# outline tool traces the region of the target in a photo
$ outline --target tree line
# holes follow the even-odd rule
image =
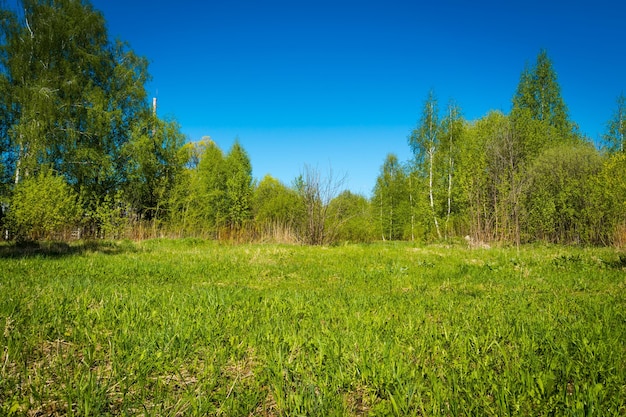
[[[461,107],[452,101],[441,110],[435,92],[428,93],[417,125],[406,141],[413,153],[411,161],[400,161],[392,153],[385,158],[370,198],[342,190],[342,181],[308,166],[291,184],[284,184],[269,175],[259,181],[253,180],[251,160],[237,139],[226,153],[208,137],[196,142],[188,142],[175,121],[160,119],[152,108],[145,87],[150,78],[146,59],[135,54],[126,43],[109,39],[104,18],[87,0],[21,0],[17,11],[0,5],[0,223],[6,239],[22,240],[88,238],[142,238],[162,236],[194,236],[219,239],[288,241],[317,245],[343,241],[405,240],[438,241],[468,235],[479,241],[621,244],[626,240],[626,158],[624,153],[625,99],[619,96],[600,149],[582,135],[568,114],[552,64],[545,50],[540,52],[535,63],[522,72],[510,114],[494,111],[475,121],[464,120]]]
[[[474,241],[498,241],[520,243],[539,241],[555,243],[608,244],[623,243],[626,229],[625,160],[623,146],[626,127],[624,120],[625,100],[623,94],[618,97],[616,112],[610,120],[599,149],[579,132],[577,125],[569,117],[567,107],[562,98],[556,74],[546,51],[540,51],[534,64],[523,71],[508,115],[494,110],[473,123],[462,119],[461,109],[452,101],[442,112],[432,91],[425,100],[420,121],[407,139],[415,157],[402,165],[395,155],[388,155],[383,165],[375,187],[372,204],[378,208],[379,237],[385,239],[412,239],[429,240],[468,235]]]

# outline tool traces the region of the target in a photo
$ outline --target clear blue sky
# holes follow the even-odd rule
[[[387,153],[395,153],[403,162],[411,158],[406,138],[418,120],[427,91],[434,89],[442,108],[452,98],[460,105],[467,120],[478,119],[494,108],[508,113],[520,75],[526,64],[533,64],[541,48],[546,49],[554,65],[570,115],[588,137],[597,139],[614,111],[616,97],[626,89],[626,1],[575,1],[400,1],[292,0],[288,1],[92,0],[94,7],[104,13],[111,37],[128,41],[135,52],[148,58],[153,79],[148,87],[151,95],[158,96],[160,116],[176,118],[191,141],[208,135],[226,152],[236,136],[249,154],[257,180],[269,173],[289,185],[307,163],[324,174],[332,169],[334,177],[346,176],[348,189],[369,196]]]

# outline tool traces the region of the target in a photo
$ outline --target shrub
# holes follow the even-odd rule
[[[7,217],[7,222],[14,238],[18,240],[32,240],[53,239],[61,232],[75,223],[80,213],[77,195],[66,182],[63,178],[48,171],[43,171],[32,177],[28,177],[16,186],[10,204]]]

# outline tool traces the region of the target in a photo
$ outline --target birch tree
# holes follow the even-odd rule
[[[417,126],[409,136],[409,145],[414,155],[416,165],[427,172],[428,182],[428,197],[432,218],[438,239],[442,239],[437,212],[435,205],[434,190],[435,185],[434,180],[435,159],[439,150],[440,142],[439,136],[440,132],[440,127],[438,115],[438,106],[436,98],[433,91],[431,89],[424,104],[421,118]]]
[[[19,15],[8,9],[1,10],[0,35],[0,65],[2,76],[2,107],[5,111],[1,133],[11,143],[7,158],[16,183],[33,174],[42,166],[50,166],[64,177],[79,192],[84,203],[103,196],[119,187],[122,177],[124,159],[120,157],[120,151],[129,140],[135,124],[148,114],[145,85],[149,78],[146,59],[136,55],[122,42],[113,42],[109,39],[104,18],[88,1],[60,0],[19,0]]]
[[[448,105],[445,116],[442,122],[441,144],[442,150],[445,154],[446,199],[445,237],[448,238],[450,233],[450,220],[452,212],[453,198],[453,187],[454,181],[456,160],[459,152],[459,142],[463,133],[463,121],[460,109],[457,104],[451,101]]]

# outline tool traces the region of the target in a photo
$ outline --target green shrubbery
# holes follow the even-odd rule
[[[78,222],[80,218],[81,210],[77,195],[61,176],[55,175],[49,171],[44,170],[34,176],[28,177],[16,186],[11,199],[6,220],[8,227],[14,238],[18,240],[63,239]]]
[[[407,134],[413,158],[402,162],[394,155],[386,156],[371,195],[355,196],[341,188],[341,181],[322,177],[308,166],[290,185],[268,177],[257,183],[252,176],[252,162],[238,140],[226,153],[208,137],[188,144],[176,120],[162,120],[150,106],[147,95],[148,59],[136,55],[127,44],[109,39],[105,18],[87,1],[54,0],[22,0],[19,14],[10,6],[0,5],[0,194],[4,203],[11,201],[12,217],[4,220],[16,239],[68,238],[63,229],[76,229],[74,237],[89,238],[205,237],[231,241],[276,241],[326,245],[342,241],[409,240],[416,242],[451,241],[467,234],[477,241],[520,243],[536,241],[601,245],[624,244],[626,227],[623,165],[626,101],[622,94],[603,138],[605,149],[596,149],[571,120],[547,51],[540,51],[534,64],[522,71],[509,115],[495,110],[474,121],[464,121],[461,105],[451,101],[443,108],[433,91],[429,92],[415,128]],[[33,176],[50,168],[56,176]],[[61,193],[43,195],[38,189]]]

